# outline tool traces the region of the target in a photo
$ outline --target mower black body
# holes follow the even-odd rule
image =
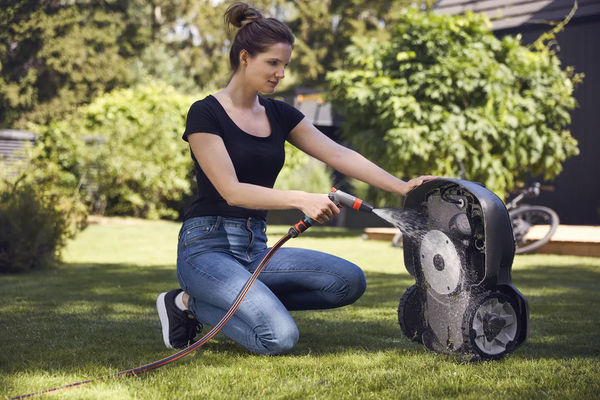
[[[511,269],[515,251],[515,246],[511,223],[505,205],[497,196],[478,183],[452,179],[437,179],[426,182],[412,191],[405,200],[404,211],[417,212],[423,225],[419,235],[404,235],[404,259],[406,268],[416,281],[402,296],[398,311],[399,322],[405,335],[433,351],[466,355],[478,359],[498,359],[513,351],[527,340],[529,333],[529,317],[527,299],[511,284]]]

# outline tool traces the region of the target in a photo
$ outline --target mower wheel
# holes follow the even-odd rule
[[[521,329],[521,317],[518,306],[507,295],[497,292],[491,292],[478,297],[470,304],[465,313],[462,327],[466,353],[472,353],[477,359],[486,360],[493,360],[500,359],[511,352],[515,348]]]
[[[418,343],[423,343],[422,335],[427,329],[426,321],[424,313],[424,306],[425,300],[423,291],[418,285],[412,285],[401,297],[398,310],[398,316],[399,324],[403,333],[411,340]]]

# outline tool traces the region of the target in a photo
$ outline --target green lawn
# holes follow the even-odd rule
[[[466,363],[449,356],[432,353],[405,338],[398,327],[396,311],[401,294],[414,281],[403,268],[402,252],[386,243],[361,240],[360,232],[316,227],[285,245],[328,251],[353,261],[364,268],[369,286],[364,296],[354,305],[334,310],[293,313],[300,331],[300,340],[290,355],[275,357],[254,355],[220,335],[182,360],[145,374],[96,383],[56,394],[56,398],[130,399],[331,398],[419,398],[423,397],[502,398],[596,398],[600,397],[600,259],[541,255],[516,257],[512,280],[529,300],[532,333],[527,343],[500,362]],[[0,397],[5,398],[105,375],[148,363],[173,354],[163,346],[155,305],[157,294],[176,287],[175,261],[178,223],[129,220],[126,224],[91,225],[65,251],[66,264],[57,270],[17,276],[0,276]],[[286,232],[288,227],[272,227],[269,231],[271,244]]]

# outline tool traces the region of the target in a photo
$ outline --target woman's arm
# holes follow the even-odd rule
[[[239,182],[232,162],[221,137],[208,133],[196,133],[188,135],[188,140],[195,157],[203,171],[222,197],[226,200],[229,205],[253,209],[298,209],[302,211],[310,218],[320,223],[324,222],[339,213],[339,209],[329,200],[326,194],[312,194],[301,191],[287,191],[268,188],[256,185]]]
[[[354,151],[338,144],[326,136],[316,128],[305,118],[291,131],[288,137],[288,141],[301,150],[327,164],[342,173],[384,190],[402,195],[406,195],[413,189],[428,180],[438,178],[434,176],[421,176],[406,182],[395,177]]]

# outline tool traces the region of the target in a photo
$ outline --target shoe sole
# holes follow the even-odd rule
[[[169,335],[170,326],[164,299],[167,293],[161,293],[158,297],[156,301],[159,318],[162,326],[162,331],[163,339],[165,346],[169,349],[173,349],[173,346],[170,344]]]

